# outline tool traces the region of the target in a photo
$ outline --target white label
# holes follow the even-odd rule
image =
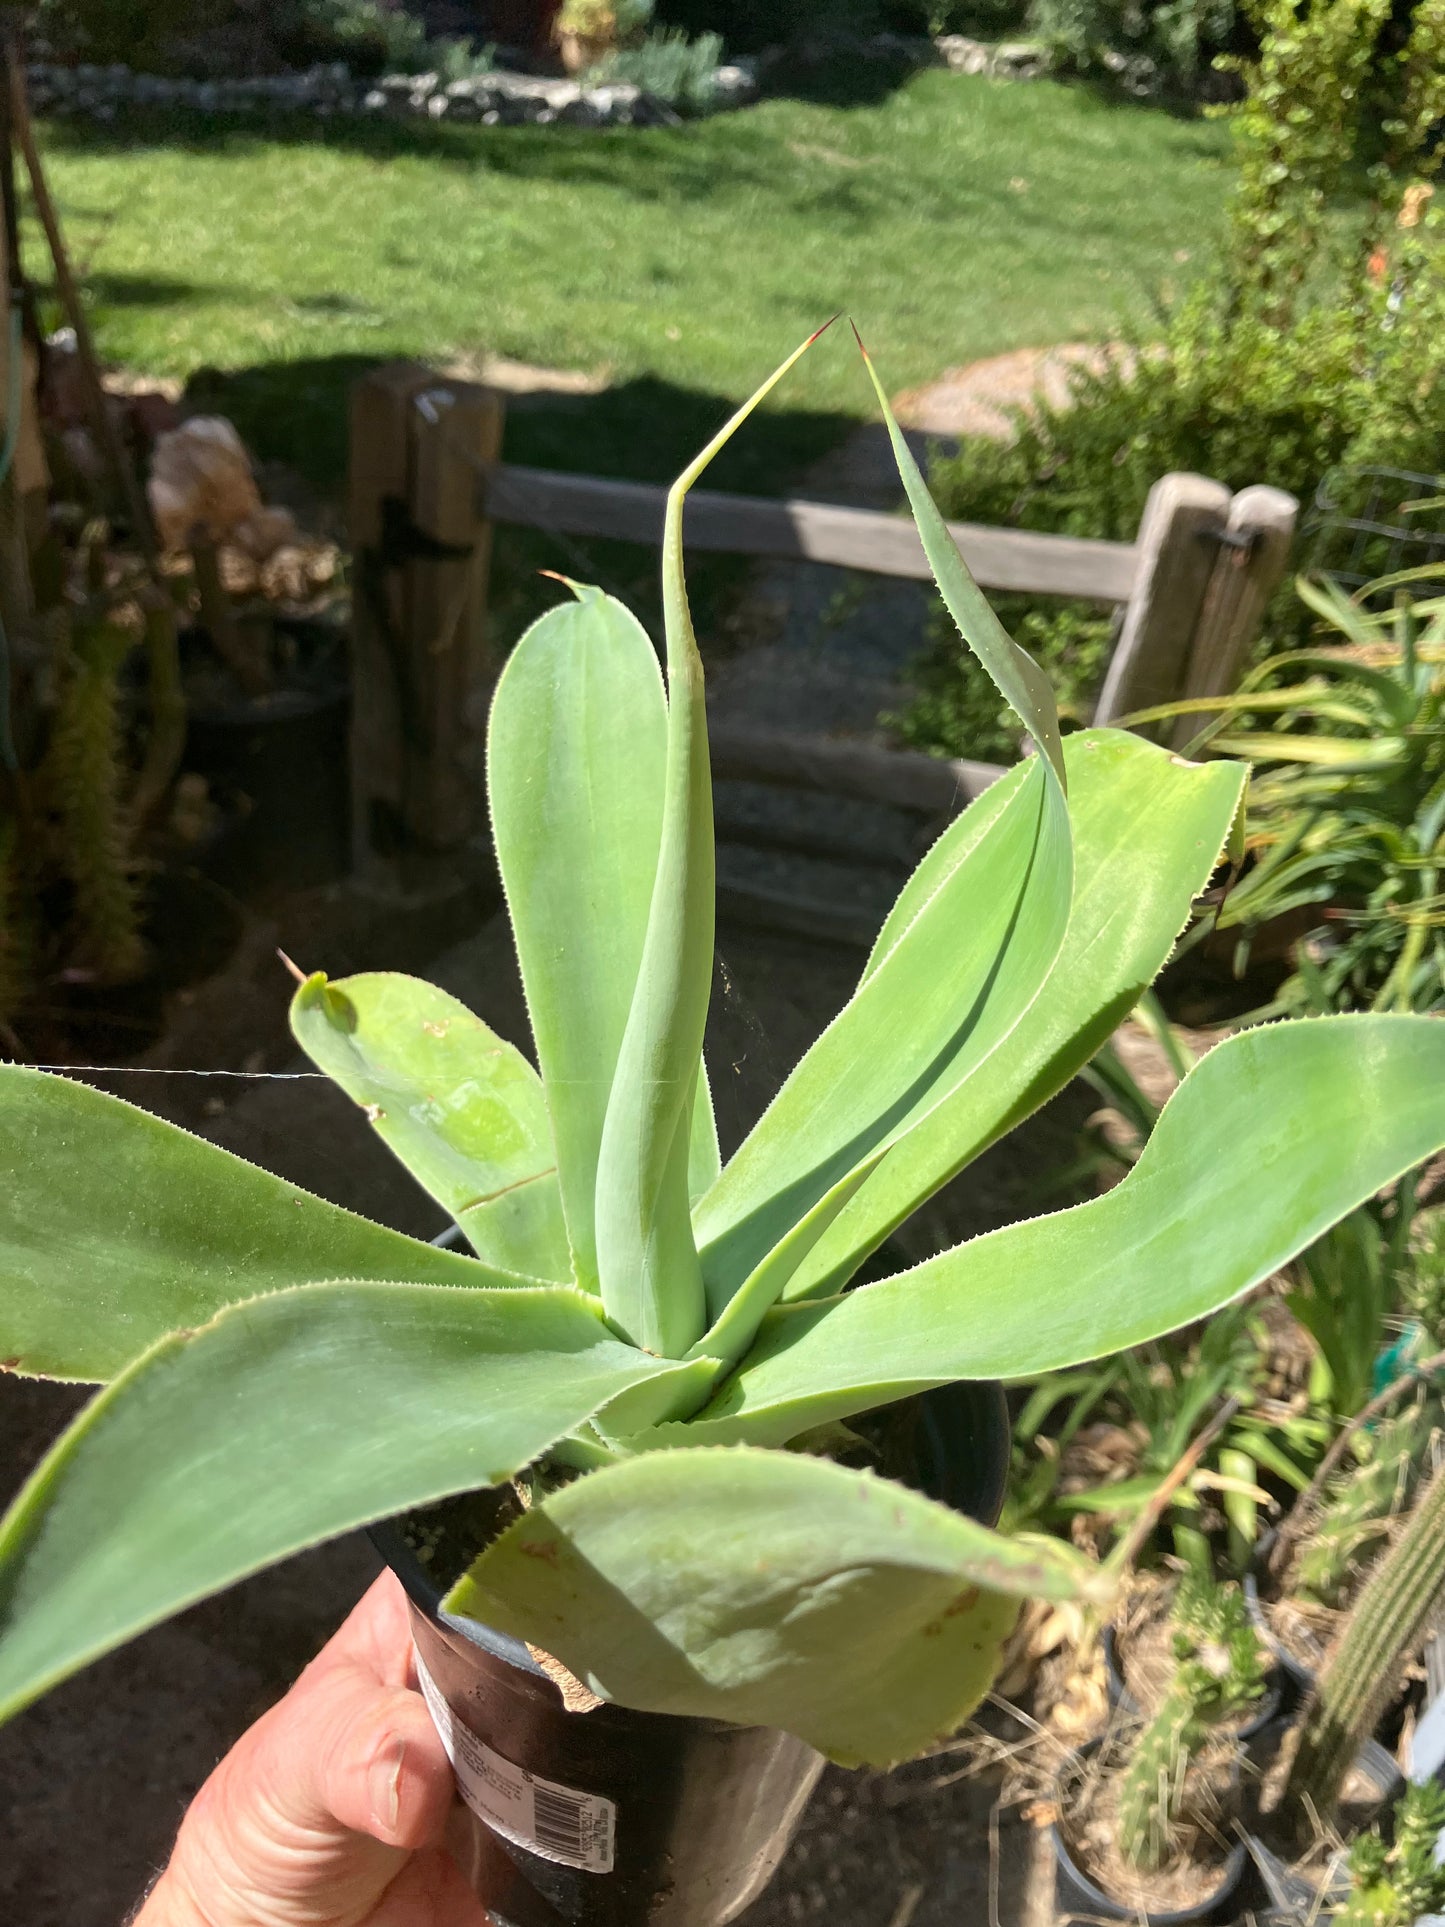
[[[605,1873],[613,1869],[616,1809],[612,1801],[555,1783],[518,1767],[493,1750],[455,1716],[417,1652],[416,1663],[419,1684],[452,1765],[462,1798],[471,1810],[498,1834],[546,1859],[590,1872]]]

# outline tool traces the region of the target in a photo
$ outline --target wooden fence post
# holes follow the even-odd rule
[[[349,428],[348,525],[354,564],[351,665],[352,701],[350,744],[353,821],[353,872],[359,880],[375,885],[385,881],[389,860],[398,856],[403,839],[404,743],[397,672],[398,642],[404,631],[403,578],[388,556],[390,530],[407,500],[409,484],[409,416],[412,395],[424,388],[429,373],[416,363],[401,361],[381,366],[352,386]]]
[[[374,887],[410,894],[426,887],[432,857],[457,852],[480,824],[484,788],[482,758],[491,676],[484,629],[491,528],[477,512],[479,472],[497,461],[502,433],[502,399],[478,385],[444,380],[414,363],[396,363],[377,370],[353,389],[351,420],[350,524],[357,571],[354,601],[352,752],[356,874]]]
[[[1248,650],[1257,635],[1266,606],[1282,580],[1288,565],[1299,509],[1296,497],[1267,484],[1248,487],[1233,497],[1196,630],[1180,694],[1189,698],[1225,694],[1234,688]],[[1173,737],[1177,744],[1186,742],[1208,724],[1209,717],[1202,712],[1178,719]]]
[[[1150,490],[1137,538],[1138,572],[1093,718],[1100,725],[1137,710],[1172,700],[1181,695],[1193,643],[1217,557],[1216,543],[1210,539],[1226,524],[1231,496],[1224,484],[1187,472],[1164,475]]]
[[[415,554],[407,567],[407,610],[418,724],[418,745],[407,796],[407,820],[413,836],[427,849],[456,849],[481,823],[485,791],[484,748],[488,706],[494,679],[486,638],[486,609],[492,526],[478,514],[479,478],[499,460],[504,422],[502,397],[492,390],[464,381],[434,381],[413,397],[411,515]]]

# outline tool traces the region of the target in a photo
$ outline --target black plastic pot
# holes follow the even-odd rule
[[[203,859],[209,875],[241,896],[260,888],[304,888],[332,881],[348,873],[351,862],[351,814],[348,745],[350,690],[342,638],[325,624],[296,624],[298,656],[276,688],[258,696],[245,696],[214,674],[190,684],[184,769],[203,775],[226,820]]]
[[[566,1710],[560,1690],[522,1644],[478,1622],[441,1613],[438,1590],[394,1524],[373,1528],[372,1540],[408,1590],[421,1684],[453,1759],[463,1800],[449,1845],[499,1927],[721,1927],[760,1894],[789,1845],[824,1762],[809,1746],[782,1731],[646,1713],[606,1704],[579,1713]],[[1001,1387],[981,1384],[952,1386],[924,1396],[921,1486],[956,1509],[993,1524],[1001,1507],[1008,1463],[1009,1426]]]
[[[1244,1842],[1236,1843],[1224,1862],[1216,1885],[1198,1904],[1182,1909],[1148,1910],[1116,1900],[1093,1880],[1074,1858],[1060,1818],[1050,1827],[1055,1860],[1055,1913],[1060,1922],[1079,1920],[1136,1923],[1136,1927],[1192,1927],[1192,1923],[1212,1923],[1232,1920],[1248,1857]],[[1097,1738],[1069,1756],[1059,1774],[1056,1787],[1056,1806],[1061,1816],[1071,1789],[1103,1742]]]
[[[1245,1750],[1279,1720],[1283,1703],[1284,1685],[1280,1666],[1276,1663],[1267,1673],[1263,1691],[1249,1720],[1235,1729],[1236,1736]],[[1116,1627],[1110,1623],[1104,1630],[1101,1641],[1106,1677],[1106,1688],[1110,1705],[1124,1715],[1133,1718],[1143,1718],[1143,1710],[1129,1692],[1119,1657]]]
[[[1332,1877],[1327,1875],[1325,1885],[1303,1878],[1253,1835],[1247,1837],[1247,1847],[1254,1863],[1258,1886],[1265,1896],[1266,1904],[1253,1913],[1259,1927],[1312,1927],[1333,1908],[1342,1902],[1348,1889],[1348,1877],[1340,1863],[1336,1863],[1340,1870]]]

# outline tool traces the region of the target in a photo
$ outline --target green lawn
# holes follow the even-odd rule
[[[1222,129],[1047,81],[1014,85],[928,72],[876,103],[844,107],[779,97],[746,111],[669,129],[602,131],[346,123],[239,127],[156,121],[107,130],[57,123],[46,129],[46,151],[74,254],[88,276],[103,352],[139,370],[184,375],[212,367],[203,391],[237,420],[256,446],[334,484],[343,458],[345,383],[374,358],[489,349],[527,361],[607,372],[608,394],[515,410],[507,447],[514,459],[658,479],[669,476],[733,403],[804,334],[839,308],[853,313],[895,391],[983,354],[1110,331],[1187,275],[1217,229],[1225,183]],[[777,492],[869,405],[851,342],[841,331],[807,359],[761,425],[715,473],[721,485]]]
[[[929,72],[878,105],[839,109],[786,99],[674,129],[635,131],[338,126],[324,139],[159,128],[103,137],[56,126],[46,146],[73,246],[95,280],[103,345],[114,358],[156,373],[404,353],[426,356],[485,346],[530,361],[611,371],[732,399],[812,326],[840,307],[856,315],[893,385],[908,386],[962,361],[1022,344],[1097,334],[1140,309],[1214,230],[1223,186],[1220,129],[1045,82],[1019,86]],[[813,359],[791,387],[788,404],[855,413],[866,407],[864,384],[844,346]]]

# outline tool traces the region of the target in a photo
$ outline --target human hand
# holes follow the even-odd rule
[[[283,1699],[247,1732],[206,1781],[185,1816],[168,1866],[133,1927],[486,1927],[488,1918],[441,1843],[454,1794],[451,1768],[423,1700],[410,1686],[412,1654],[405,1595],[397,1579],[384,1573]]]

